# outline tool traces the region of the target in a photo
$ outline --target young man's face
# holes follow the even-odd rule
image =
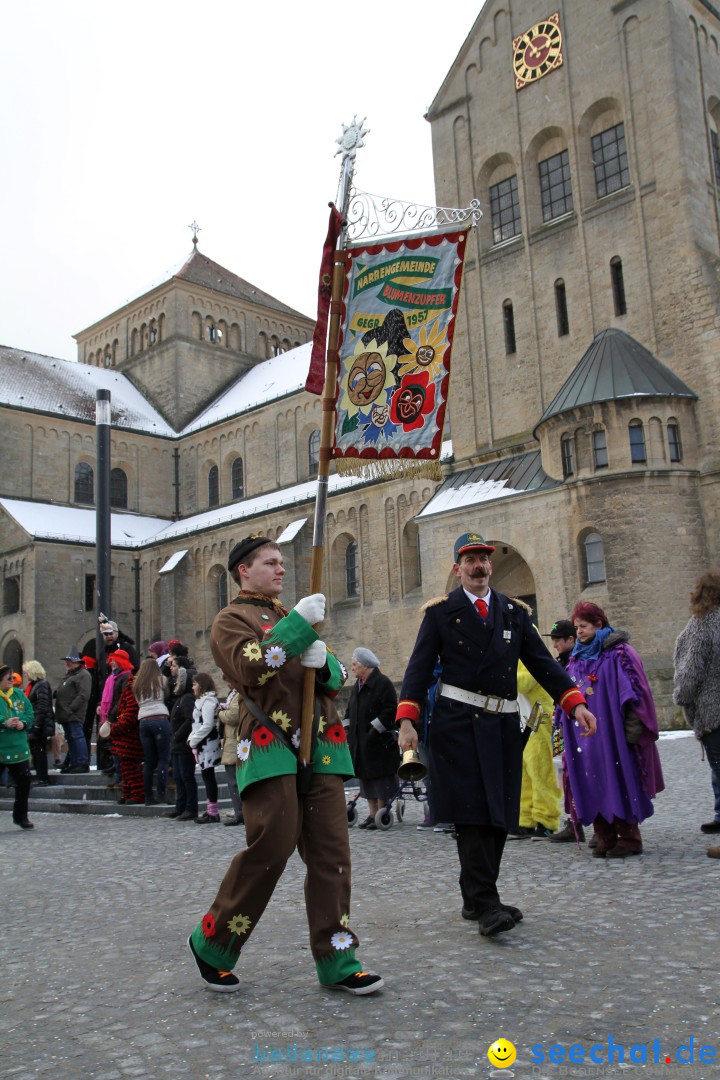
[[[271,597],[278,596],[282,590],[285,571],[283,558],[277,548],[265,545],[257,550],[253,562],[249,565],[241,563],[238,567],[238,572],[243,590],[254,592],[258,592]]]
[[[575,644],[575,637],[560,637],[558,638],[552,637],[552,645],[558,656],[563,655],[573,649]]]
[[[481,598],[487,593],[492,572],[492,564],[488,553],[480,550],[463,552],[458,563],[453,565],[453,572],[458,579],[463,588]]]

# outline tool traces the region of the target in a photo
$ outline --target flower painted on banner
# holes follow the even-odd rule
[[[331,759],[329,755],[324,755],[322,758],[322,764],[326,766],[330,765],[331,763]]]
[[[341,915],[340,923],[344,928],[348,928],[350,919],[349,913]]]
[[[249,930],[252,924],[250,918],[241,914],[237,914],[228,923],[228,928],[230,932],[238,936],[248,933]]]
[[[262,673],[257,680],[259,686],[265,685],[268,681],[276,676],[277,672],[276,670],[273,670]]]
[[[259,644],[254,641],[252,642],[248,642],[243,648],[243,655],[248,659],[252,661],[258,661],[262,660],[262,653]]]
[[[284,731],[288,731],[291,725],[291,718],[280,709],[277,709],[269,714],[270,718],[276,722]]]
[[[265,650],[265,661],[268,667],[273,668],[280,668],[285,662],[287,658],[285,651],[280,645],[272,645]]]
[[[345,950],[353,946],[353,938],[351,934],[344,930],[332,935],[331,940],[332,947],[337,950]]]
[[[206,937],[211,937],[215,935],[216,931],[216,922],[215,918],[211,913],[207,913],[202,920],[201,926],[203,932]]]
[[[265,725],[261,725],[252,732],[252,741],[258,746],[267,746],[275,740],[274,734]]]
[[[335,723],[329,726],[325,734],[326,738],[332,742],[338,744],[346,742],[346,736],[345,731],[341,723]]]
[[[390,411],[392,420],[403,428],[405,432],[422,428],[425,422],[424,418],[432,414],[435,409],[435,384],[431,381],[428,371],[421,371],[408,374],[404,376],[398,389],[393,396]]]
[[[444,356],[448,343],[445,331],[440,328],[440,320],[436,319],[429,327],[421,327],[419,334],[419,344],[409,338],[405,338],[403,342],[409,354],[401,358],[397,374],[401,380],[405,374],[422,370],[427,371],[432,382],[445,370]]]
[[[299,728],[293,734],[291,738],[292,745],[297,749],[300,747],[301,735]]]
[[[339,410],[345,410],[348,418],[352,418],[362,409],[367,415],[372,404],[382,395],[383,391],[394,386],[395,382],[393,371],[396,357],[387,355],[387,341],[378,346],[374,340],[365,345],[359,338],[352,354],[343,358],[340,385]]]
[[[237,756],[240,761],[243,762],[247,760],[249,756],[251,747],[251,743],[249,739],[244,739],[239,741],[237,747]]]

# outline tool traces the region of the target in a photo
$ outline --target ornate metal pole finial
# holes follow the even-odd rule
[[[342,153],[344,162],[346,157],[350,157],[354,159],[357,149],[364,147],[363,137],[368,134],[370,130],[363,127],[366,118],[364,118],[358,123],[355,115],[349,127],[343,124],[343,133],[336,140],[339,146],[335,156]]]
[[[198,234],[201,228],[195,220],[187,227],[193,231],[192,243],[197,250],[198,240]]]

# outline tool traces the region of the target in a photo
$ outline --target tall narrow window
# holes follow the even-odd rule
[[[85,462],[81,462],[75,467],[74,488],[74,501],[80,503],[93,505],[94,501],[94,474],[92,466]]]
[[[565,336],[569,334],[569,324],[566,293],[565,285],[563,279],[558,279],[554,284],[558,336]]]
[[[639,420],[632,420],[629,425],[629,436],[631,459],[632,463],[646,463],[647,456],[643,423]]]
[[[583,545],[585,568],[585,581],[587,585],[606,581],[606,574],[604,558],[604,547],[602,539],[598,533],[592,531],[584,538]]]
[[[608,466],[608,459],[606,437],[605,430],[601,429],[593,431],[592,436],[593,446],[594,462],[595,468],[602,468]]]
[[[217,582],[217,598],[218,610],[221,610],[228,605],[228,590],[227,577],[226,573],[223,572],[218,575]]]
[[[84,608],[86,612],[95,610],[96,596],[96,575],[92,574],[85,574],[85,585]]]
[[[505,300],[503,304],[503,323],[506,355],[510,355],[516,353],[516,342],[513,303],[509,300]]]
[[[563,477],[567,478],[574,475],[574,458],[573,441],[571,436],[564,436],[561,441],[561,453],[562,459]]]
[[[120,468],[113,468],[110,473],[110,503],[111,507],[121,509],[126,509],[128,504],[127,485],[127,477],[124,471]]]
[[[243,459],[240,456],[233,461],[231,473],[232,495],[233,499],[240,499],[244,498],[244,472]]]
[[[543,221],[547,222],[571,212],[573,208],[572,186],[570,172],[568,150],[562,152],[538,163],[543,217]]]
[[[622,261],[618,256],[614,256],[610,262],[611,281],[613,294],[614,310],[616,316],[621,316],[627,314],[627,307],[625,293]]]
[[[493,243],[497,244],[520,234],[521,230],[520,213],[518,194],[517,176],[515,175],[489,188]]]
[[[598,199],[629,185],[629,175],[624,128],[624,124],[620,123],[592,137],[591,141],[592,159],[595,174],[596,192]]]
[[[711,132],[712,155],[715,181],[716,185],[720,187],[720,148],[718,134],[714,129]]]
[[[672,462],[682,462],[682,451],[679,427],[676,421],[669,421],[667,427],[667,432],[669,452],[669,460]]]
[[[20,593],[19,578],[15,577],[9,577],[4,579],[3,584],[3,606],[2,611],[3,615],[10,615],[19,612],[20,608]]]
[[[208,475],[208,504],[211,509],[219,505],[219,471],[217,466],[213,465],[210,469]]]
[[[345,559],[345,568],[346,594],[347,598],[359,597],[358,553],[357,544],[355,541],[351,541],[346,548]]]
[[[321,431],[317,429],[310,434],[308,445],[308,473],[311,477],[317,475],[319,466],[319,458]]]

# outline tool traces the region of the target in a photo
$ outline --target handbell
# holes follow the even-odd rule
[[[428,772],[426,765],[422,762],[417,751],[411,749],[405,751],[402,756],[402,762],[398,769],[397,774],[401,781],[419,781],[424,780]]]

